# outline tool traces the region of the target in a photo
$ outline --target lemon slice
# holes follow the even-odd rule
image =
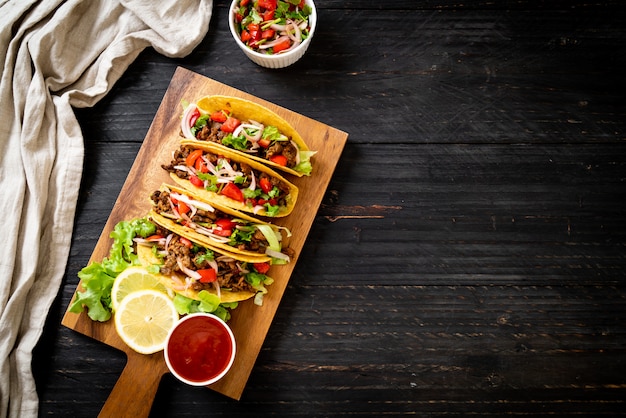
[[[151,354],[163,350],[169,332],[179,320],[179,315],[173,302],[166,294],[156,290],[139,290],[128,294],[121,302],[114,316],[116,330],[122,340],[134,350],[142,354]]]
[[[122,300],[129,294],[135,291],[152,289],[167,293],[166,287],[160,282],[158,278],[151,274],[142,267],[134,266],[125,269],[115,279],[111,292],[112,303],[114,312],[115,310],[116,312]]]

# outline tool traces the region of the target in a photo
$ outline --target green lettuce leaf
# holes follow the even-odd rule
[[[83,290],[77,290],[75,300],[69,308],[70,312],[81,313],[85,306],[88,310],[88,315],[92,320],[103,322],[109,320],[111,316],[111,291],[115,278],[127,267],[140,264],[133,247],[133,238],[138,237],[145,238],[155,233],[157,227],[145,218],[138,218],[130,221],[122,221],[116,224],[110,235],[113,241],[108,258],[104,258],[101,263],[94,262],[79,271],[78,276],[81,280]]]

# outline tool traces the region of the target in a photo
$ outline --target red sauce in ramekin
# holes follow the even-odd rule
[[[182,319],[171,333],[167,343],[165,354],[171,370],[180,379],[190,384],[202,385],[211,383],[225,373],[232,363],[235,349],[234,340],[226,325],[216,317],[210,315],[196,314]]]

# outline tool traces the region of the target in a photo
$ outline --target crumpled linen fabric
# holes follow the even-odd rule
[[[68,257],[83,164],[84,145],[80,127],[72,109],[92,106],[105,95],[142,50],[149,47],[168,57],[182,57],[190,54],[208,32],[213,0],[0,0],[0,196],[1,226],[3,249],[0,253],[0,417],[35,417],[38,413],[38,400],[31,368],[32,351],[41,335],[48,312],[60,288]]]

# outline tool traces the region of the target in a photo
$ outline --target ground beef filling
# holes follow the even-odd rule
[[[279,179],[275,177],[270,176],[264,172],[261,172],[251,168],[248,164],[231,160],[230,163],[234,170],[242,172],[246,178],[242,184],[236,184],[240,189],[244,189],[250,186],[252,177],[251,173],[254,172],[257,183],[263,178],[268,178],[273,186],[277,187],[281,193],[276,197],[278,205],[282,207],[286,207],[286,197],[290,192],[289,186]],[[185,146],[181,146],[174,152],[172,161],[167,165],[162,165],[163,169],[178,176],[180,178],[189,179],[189,173],[184,170],[179,170],[174,167],[179,166],[185,166],[187,157],[193,149]],[[209,152],[204,152],[203,156],[207,158],[214,166],[218,163],[219,156]]]
[[[209,262],[203,259],[208,250],[204,248],[196,246],[190,248],[181,241],[179,236],[175,234],[168,245],[168,250],[163,259],[163,264],[160,268],[160,272],[165,275],[169,275],[176,274],[180,276],[186,276],[180,269],[178,263],[179,259],[185,268],[196,270],[210,268]],[[217,276],[217,280],[221,288],[226,288],[235,291],[246,291],[255,292],[255,289],[245,280],[245,276],[239,267],[242,263],[235,260],[229,257],[221,257],[216,253],[216,260],[218,265]],[[198,281],[189,285],[192,289],[197,291],[214,289],[214,283],[202,283]],[[163,236],[169,235],[169,231],[162,231]],[[164,247],[159,246],[158,250],[163,251]]]
[[[250,241],[242,241],[235,243],[234,248],[245,251],[251,251],[264,254],[269,244],[262,232],[257,229],[250,237]],[[154,203],[153,209],[158,213],[169,218],[175,217],[170,203],[169,192],[157,190],[151,194],[151,199]],[[232,216],[217,209],[213,212],[197,209],[196,213],[190,217],[191,221],[197,224],[209,227],[212,224],[217,220],[225,218],[232,219]]]
[[[297,163],[298,151],[297,147],[290,141],[276,141],[268,148],[259,147],[258,152],[254,155],[263,159],[270,160],[271,157],[278,155],[284,156],[287,160],[286,166],[290,168],[295,167]],[[218,122],[213,121],[208,123],[196,133],[196,139],[203,141],[221,144],[223,139],[227,134],[220,129],[222,124]],[[248,142],[251,146],[250,141]]]

